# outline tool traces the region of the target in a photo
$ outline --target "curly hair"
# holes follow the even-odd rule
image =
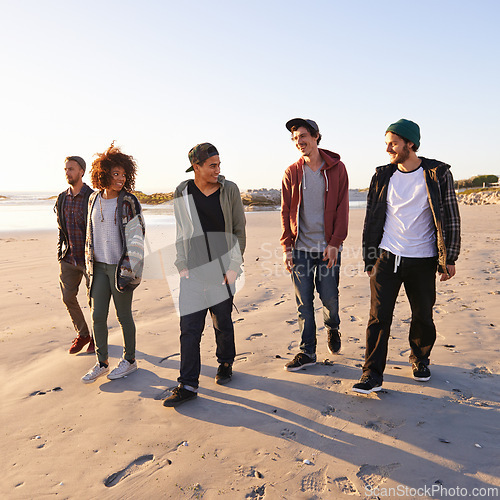
[[[92,184],[95,189],[103,190],[111,186],[111,171],[113,167],[121,167],[125,170],[126,178],[124,189],[127,191],[133,191],[135,187],[135,178],[137,170],[137,165],[134,158],[121,152],[119,147],[114,146],[114,140],[110,147],[103,153],[97,153],[97,158],[93,161],[90,175]]]

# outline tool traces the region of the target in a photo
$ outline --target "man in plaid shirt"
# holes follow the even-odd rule
[[[370,277],[371,299],[370,317],[367,328],[365,359],[361,380],[352,387],[354,392],[367,394],[381,389],[387,355],[390,330],[395,304],[401,285],[404,284],[412,314],[409,334],[410,358],[414,379],[420,382],[429,381],[431,374],[428,367],[430,354],[436,338],[436,330],[432,315],[436,297],[436,269],[441,277],[439,281],[446,281],[455,275],[455,263],[460,253],[460,217],[450,166],[439,161],[416,156],[420,143],[420,130],[417,124],[404,118],[388,126],[386,133],[386,150],[390,157],[390,164],[377,168],[369,189],[363,235],[363,253],[365,269]]]
[[[94,342],[77,299],[78,289],[84,275],[87,280],[84,254],[86,234],[86,226],[89,196],[94,191],[87,185],[82,180],[86,167],[85,161],[79,156],[68,156],[65,161],[65,175],[70,188],[59,194],[55,208],[58,224],[59,233],[58,238],[58,258],[60,265],[60,274],[59,278],[63,301],[67,308],[77,334],[69,350],[70,354],[75,354],[79,352],[88,344],[87,353],[95,353]]]

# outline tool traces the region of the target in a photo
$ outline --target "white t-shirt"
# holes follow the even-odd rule
[[[391,178],[388,187],[386,217],[383,235],[380,245],[381,248],[401,257],[415,257],[420,258],[433,257],[437,255],[435,228],[432,214],[428,199],[427,191],[423,169],[421,167],[411,172],[403,172],[397,169]]]

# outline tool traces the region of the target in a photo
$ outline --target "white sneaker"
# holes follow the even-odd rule
[[[81,379],[82,382],[88,384],[88,383],[92,383],[98,378],[101,376],[106,374],[109,370],[109,366],[107,367],[101,367],[99,363],[100,362],[97,362],[92,369],[87,372]]]
[[[122,358],[119,363],[117,367],[112,370],[107,377],[108,379],[112,380],[122,378],[134,372],[138,369],[136,360],[132,363]]]

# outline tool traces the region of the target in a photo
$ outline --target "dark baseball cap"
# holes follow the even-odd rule
[[[72,161],[74,161],[78,163],[85,173],[86,167],[86,163],[83,158],[82,158],[79,156],[68,156],[67,158],[66,156],[65,162]]]
[[[219,155],[218,151],[212,144],[208,143],[202,143],[195,146],[190,150],[188,155],[191,166],[185,171],[187,172],[194,171],[192,164],[202,164],[209,158],[213,156]]]
[[[286,128],[291,132],[292,127],[299,127],[308,125],[308,126],[312,127],[315,131],[319,132],[319,128],[316,122],[309,119],[296,118],[289,120],[286,124]]]

